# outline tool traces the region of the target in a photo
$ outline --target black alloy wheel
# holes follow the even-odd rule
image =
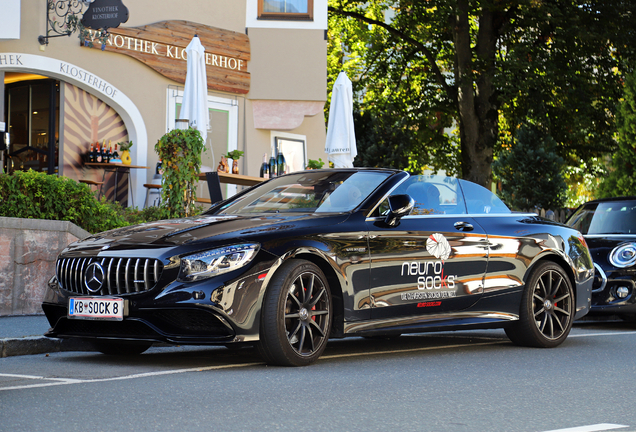
[[[274,276],[266,292],[262,312],[260,339],[258,346],[259,352],[268,363],[287,366],[303,366],[312,363],[322,354],[328,341],[331,325],[331,294],[324,274],[315,264],[304,260],[291,260],[284,263]]]
[[[519,321],[504,330],[513,343],[518,345],[538,347],[556,347],[566,339],[571,329],[575,311],[575,300],[571,282],[561,267],[554,263],[546,261],[538,264],[532,273],[525,288],[521,304]]]

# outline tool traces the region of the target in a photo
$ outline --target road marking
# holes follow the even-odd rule
[[[593,425],[577,427],[561,429],[546,431],[544,432],[594,432],[610,430],[623,428],[630,427],[626,425],[608,424],[597,424]]]
[[[491,345],[510,343],[508,340],[504,341],[498,340],[500,341],[477,343],[472,343],[448,345],[432,347],[423,347],[407,349],[378,351],[367,351],[358,353],[340,354],[321,356],[318,360],[327,359],[343,358],[352,357],[374,355],[404,353],[426,351],[440,349],[446,349],[462,347],[467,347]]]
[[[57,381],[55,382],[6,387],[0,388],[0,391],[47,387],[53,386],[75,384],[81,384],[101,382],[117,381],[165,375],[170,375],[188,372],[195,372],[226,369],[233,368],[238,368],[257,365],[264,365],[264,363],[244,363],[242,364],[237,364],[213,366],[192,368],[151,372],[106,378],[86,379],[75,379],[49,378],[36,376],[9,374],[0,374],[0,376],[15,377],[51,381]]]
[[[105,378],[89,379],[51,378],[39,376],[12,374],[4,374],[0,373],[0,377],[21,378],[48,381],[54,381],[43,383],[6,387],[0,387],[0,391],[48,387],[61,385],[80,384],[115,381],[184,373],[189,372],[196,372],[227,369],[264,365],[264,363],[243,363],[239,364],[233,364],[192,368],[160,371]],[[406,353],[479,346],[493,345],[510,343],[508,339],[504,340],[497,339],[489,342],[457,344],[429,347],[422,347],[406,349],[377,351],[369,351],[354,353],[329,355],[321,356],[318,360],[358,357],[363,356]],[[577,428],[567,429],[563,429],[547,432],[591,432],[607,430],[625,427],[620,425],[601,424],[586,427],[601,427],[613,426],[609,429],[581,429]],[[582,337],[633,334],[636,334],[636,330],[629,332],[601,333],[570,335],[567,337]]]
[[[636,331],[609,331],[607,332],[601,333],[579,334],[571,334],[567,336],[570,337],[583,337],[602,336],[606,336],[627,335],[631,335],[636,334]]]

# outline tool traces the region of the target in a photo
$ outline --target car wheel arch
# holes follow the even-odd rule
[[[548,253],[539,257],[535,260],[532,263],[527,269],[526,273],[524,277],[524,285],[528,284],[528,279],[533,273],[535,268],[540,264],[547,261],[555,264],[562,268],[566,274],[573,288],[576,286],[576,281],[574,273],[571,267],[564,258],[557,254],[552,253]],[[577,291],[575,288],[574,291],[575,302],[576,301]]]
[[[329,263],[326,258],[319,254],[305,250],[295,254],[290,254],[289,258],[302,259],[311,262],[319,267],[326,277],[332,297],[332,304],[333,314],[331,332],[331,337],[342,337],[344,333],[344,311],[343,292],[341,283],[334,268]]]

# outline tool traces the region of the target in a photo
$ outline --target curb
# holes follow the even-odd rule
[[[0,358],[15,356],[43,354],[52,352],[73,351],[95,351],[90,343],[82,340],[70,339],[64,339],[50,338],[42,336],[32,336],[20,338],[0,338]]]

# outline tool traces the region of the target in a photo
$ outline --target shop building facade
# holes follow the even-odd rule
[[[202,154],[204,170],[215,170],[222,156],[233,149],[245,151],[238,165],[241,174],[258,177],[263,158],[283,148],[291,170],[303,169],[308,159],[327,159],[324,149],[325,138],[324,105],[326,100],[327,0],[195,0],[185,3],[163,0],[98,0],[85,3],[77,0],[3,0],[3,22],[0,28],[0,94],[4,101],[0,111],[0,119],[9,135],[3,169],[9,172],[31,168],[80,180],[105,178],[101,170],[84,166],[83,159],[91,143],[109,144],[132,141],[132,164],[148,169],[132,169],[115,183],[114,176],[109,176],[103,191],[108,197],[140,207],[146,192],[143,184],[151,182],[158,158],[153,146],[163,134],[177,126],[186,73],[185,47],[196,33],[206,49],[209,122],[206,149]],[[54,21],[63,22],[65,14],[83,15],[91,5],[127,13],[127,20],[101,38],[92,31],[84,44],[76,34],[57,37]],[[225,194],[233,194],[238,186],[226,185]],[[205,197],[208,189],[201,185],[196,195]]]

